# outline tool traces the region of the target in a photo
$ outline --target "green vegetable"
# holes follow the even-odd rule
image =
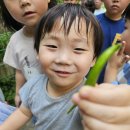
[[[108,60],[117,50],[121,48],[122,44],[115,44],[113,45],[104,51],[99,57],[96,62],[94,66],[90,71],[90,74],[89,72],[86,82],[85,80],[85,85],[89,85],[94,87],[97,81],[101,71],[102,71],[102,70],[104,66]],[[77,105],[73,105],[68,111],[67,113],[70,113],[76,106]]]

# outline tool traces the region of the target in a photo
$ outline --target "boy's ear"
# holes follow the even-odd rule
[[[94,66],[96,62],[96,58],[94,58],[91,64],[91,68],[92,67]]]

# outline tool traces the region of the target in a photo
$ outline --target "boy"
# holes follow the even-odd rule
[[[86,8],[92,12],[93,14],[95,10],[95,5],[94,0],[81,0],[81,4],[86,6]]]
[[[78,4],[64,4],[62,5],[58,5],[48,11],[42,18],[38,25],[35,38],[35,47],[38,54],[38,58],[40,62],[45,75],[38,75],[34,77],[30,80],[21,88],[20,93],[22,103],[18,109],[0,126],[0,130],[14,130],[18,129],[26,123],[32,116],[35,117],[35,126],[37,130],[83,130],[81,122],[81,118],[77,107],[71,114],[67,115],[67,111],[72,104],[71,100],[71,96],[84,84],[84,79],[85,75],[89,72],[90,68],[94,65],[96,58],[100,53],[101,48],[102,44],[102,32],[99,24],[95,18],[85,7]]]
[[[94,0],[95,6],[95,8],[94,15],[98,15],[105,12],[105,8],[102,7],[103,3],[102,0]]]
[[[99,21],[103,31],[104,37],[104,43],[102,48],[102,52],[103,51],[110,46],[111,46],[111,45],[116,33],[122,33],[124,29],[124,26],[125,22],[123,18],[122,17],[122,13],[123,11],[127,6],[130,1],[128,0],[102,0],[104,3],[105,9],[106,7],[106,12],[102,14],[98,15],[97,16],[98,21]],[[98,81],[98,83],[102,83],[104,79],[104,76],[105,68],[102,72]]]

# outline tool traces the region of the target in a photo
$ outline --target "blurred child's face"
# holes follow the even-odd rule
[[[64,32],[63,28],[61,28],[61,20],[59,23],[58,21],[56,25],[50,33],[45,35],[44,39],[42,39],[40,44],[38,57],[41,64],[45,72],[49,78],[49,83],[53,86],[57,87],[59,90],[64,91],[69,90],[75,87],[80,84],[84,77],[88,72],[91,66],[93,66],[94,62],[93,58],[94,56],[93,37],[92,30],[89,30],[89,34],[90,35],[86,36],[86,26],[84,21],[80,22],[81,27],[82,25],[82,28],[80,28],[80,35],[77,30],[78,26],[77,22],[74,22],[71,27],[70,31],[68,35],[65,35]]]
[[[48,8],[48,0],[4,0],[4,3],[7,9],[13,18],[17,21],[27,26],[31,26],[31,27],[36,25],[36,24],[42,15]]]
[[[130,55],[130,20],[128,19],[127,18],[125,25],[125,29],[123,33],[122,34],[122,40],[126,41],[125,53],[129,55]]]
[[[64,0],[64,3],[78,3],[78,1],[76,0]]]
[[[111,17],[112,16],[117,16],[117,19],[119,17],[120,19],[123,10],[125,9],[130,1],[130,0],[101,0],[103,1],[106,8],[106,14]]]
[[[102,4],[102,1],[100,0],[94,0],[95,5],[96,9],[100,9]]]

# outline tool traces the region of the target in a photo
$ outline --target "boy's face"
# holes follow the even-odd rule
[[[94,0],[95,5],[96,9],[100,9],[102,4],[102,1],[100,0]]]
[[[122,12],[127,6],[130,1],[130,0],[101,0],[103,1],[106,8],[106,12],[108,16],[117,16],[121,17]]]
[[[130,55],[130,20],[128,19],[127,18],[125,25],[125,29],[123,33],[122,34],[122,40],[126,41],[125,53],[129,55]]]
[[[79,28],[80,32],[80,35],[77,30],[78,26],[77,22],[74,22],[71,27],[70,31],[68,35],[65,35],[64,32],[63,27],[61,30],[61,21],[56,24],[56,25],[50,33],[45,35],[44,39],[42,39],[40,44],[38,57],[41,64],[44,70],[43,70],[47,75],[49,78],[49,83],[53,86],[57,87],[60,91],[67,91],[75,87],[80,84],[84,77],[88,72],[91,66],[93,66],[94,62],[93,58],[94,54],[93,43],[93,36],[91,30],[89,31],[90,35],[86,36],[86,29],[84,21],[81,22],[80,27],[82,26],[82,28]]]

